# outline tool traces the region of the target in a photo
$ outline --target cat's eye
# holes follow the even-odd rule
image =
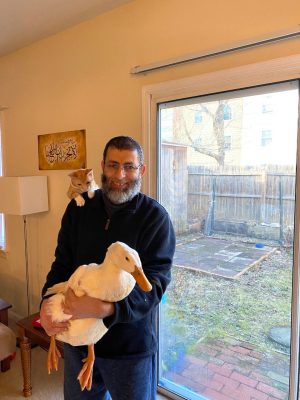
[[[127,256],[125,257],[126,261],[130,262],[129,261],[129,258]]]

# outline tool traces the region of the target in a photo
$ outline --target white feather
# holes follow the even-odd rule
[[[85,294],[92,297],[111,302],[119,301],[126,297],[132,290],[135,284],[135,280],[131,274],[137,267],[141,267],[141,262],[138,253],[133,249],[121,242],[114,242],[108,249],[104,262],[100,265],[96,264],[83,265],[77,268],[68,281],[55,285],[46,292],[46,294],[57,293],[50,298],[49,305],[49,311],[53,321],[64,321],[69,320],[72,316],[63,313],[64,294],[69,287],[74,290],[76,296],[80,297]],[[68,331],[56,335],[57,339],[75,346],[93,344],[97,342],[108,331],[101,319],[91,318],[82,319],[70,320],[70,326]]]

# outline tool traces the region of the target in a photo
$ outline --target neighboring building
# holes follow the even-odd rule
[[[282,92],[272,93],[265,95],[250,96],[243,99],[244,103],[241,160],[241,165],[290,165],[294,165],[296,159],[295,154],[296,150],[297,126],[298,113],[297,100],[298,94],[296,90],[292,90]]]
[[[200,165],[208,167],[217,166],[222,163],[212,156],[224,151],[224,165],[255,167],[268,164],[279,165],[290,165],[295,158],[297,129],[297,90],[287,91],[233,98],[226,100],[180,105],[161,109],[160,122],[162,141],[176,143],[188,146],[187,160],[189,165]],[[221,113],[217,115],[221,102],[223,108]],[[216,140],[219,134],[219,142]]]

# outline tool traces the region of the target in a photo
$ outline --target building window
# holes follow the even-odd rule
[[[226,135],[225,137],[224,135],[224,150],[226,151],[231,150],[231,137],[230,135]]]
[[[272,142],[272,131],[270,130],[263,130],[261,133],[261,146],[264,147],[269,146]]]
[[[226,120],[231,120],[232,118],[232,113],[231,108],[230,106],[226,104],[224,107],[223,112],[223,119]]]
[[[201,111],[195,111],[194,120],[195,124],[199,124],[201,123],[203,118],[202,115]]]
[[[274,111],[273,110],[272,98],[270,96],[266,96],[262,104],[262,113],[266,113]]]

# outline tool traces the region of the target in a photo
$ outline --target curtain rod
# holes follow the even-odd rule
[[[299,26],[295,29],[283,32],[274,36],[265,37],[255,41],[245,42],[236,43],[230,47],[223,47],[217,48],[208,52],[202,52],[193,54],[170,59],[154,63],[149,64],[142,66],[137,66],[133,67],[130,71],[131,74],[139,74],[148,72],[163,68],[169,67],[173,67],[178,65],[195,61],[200,61],[209,58],[223,55],[256,47],[270,44],[282,41],[299,37],[300,35]]]

